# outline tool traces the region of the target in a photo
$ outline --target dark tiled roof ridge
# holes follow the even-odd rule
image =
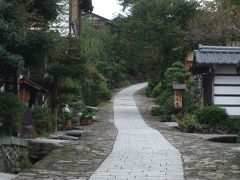
[[[199,47],[199,51],[200,49],[201,51],[204,50],[210,50],[214,51],[219,50],[217,51],[222,50],[226,50],[224,51],[231,50],[235,50],[233,51],[239,50],[240,52],[240,47],[226,46],[211,46],[201,45],[200,43]]]
[[[199,45],[199,49],[194,51],[195,55],[195,62],[198,64],[238,64],[240,61],[240,47],[221,46],[207,46]]]
[[[199,49],[201,50],[194,50],[194,52],[209,53],[229,53],[240,54],[240,49],[232,50],[233,49],[229,50],[224,50],[212,49],[206,50],[208,49],[201,49],[203,50]]]

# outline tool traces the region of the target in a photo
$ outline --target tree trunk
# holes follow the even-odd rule
[[[57,77],[56,76],[53,80],[51,92],[50,99],[50,107],[53,114],[57,117],[58,116],[59,108],[60,110],[59,105],[59,101],[58,103],[59,99],[59,78]]]

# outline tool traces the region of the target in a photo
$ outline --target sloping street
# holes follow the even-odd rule
[[[162,179],[184,179],[181,156],[178,150],[174,147],[157,131],[147,126],[140,114],[133,98],[134,93],[148,84],[145,83],[143,84],[134,85],[123,90],[117,94],[114,103],[114,121],[118,130],[118,134],[112,152],[97,170],[90,179],[93,180],[99,180],[116,179],[120,180],[125,179],[153,179],[157,180]]]
[[[240,0],[108,0],[103,1],[95,0],[0,0],[0,155],[0,180],[176,180],[240,180],[240,4]]]
[[[19,174],[17,178],[21,180],[30,179],[40,180],[43,179],[57,179],[61,180],[66,179],[78,180],[97,179],[159,179],[183,179],[183,170],[185,179],[235,179],[239,179],[240,175],[239,162],[239,146],[231,144],[221,144],[208,141],[206,139],[217,135],[209,135],[182,133],[175,128],[168,126],[167,123],[159,122],[158,118],[151,116],[150,110],[154,103],[153,99],[145,97],[143,89],[134,94],[135,91],[144,87],[144,84],[132,86],[122,91],[113,98],[111,102],[101,106],[97,115],[97,120],[93,125],[86,127],[87,131],[76,141],[71,141],[58,148],[28,169]],[[170,141],[181,153],[183,161],[184,169],[182,169],[182,164],[180,154],[168,141]],[[114,125],[118,128],[118,135]],[[157,130],[152,130],[148,125]],[[114,145],[115,137],[116,141]]]

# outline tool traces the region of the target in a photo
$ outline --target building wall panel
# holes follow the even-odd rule
[[[236,74],[236,67],[217,67],[215,70],[215,74],[232,74],[230,75],[235,74]]]
[[[230,115],[234,116],[238,115],[239,117],[240,113],[240,107],[224,107],[226,110],[229,116]]]
[[[239,95],[240,97],[240,86],[238,87],[239,86],[235,87],[237,86],[214,86],[214,95],[226,94],[227,95]]]
[[[230,84],[239,85],[240,87],[240,76],[215,76],[214,78],[214,82],[215,86],[217,84],[223,85],[222,84],[228,85]]]

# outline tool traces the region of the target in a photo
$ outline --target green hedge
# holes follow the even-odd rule
[[[238,118],[230,118],[226,121],[225,125],[228,130],[229,133],[235,133],[233,134],[239,133],[240,129],[240,117],[236,117]]]
[[[36,129],[36,132],[40,135],[42,135],[46,133],[55,131],[57,125],[57,121],[55,116],[52,114],[48,108],[46,108],[36,107],[38,108],[34,108],[32,112],[33,121]]]
[[[223,125],[225,124],[228,118],[228,114],[227,114],[226,110],[218,106],[205,106],[207,107],[203,107],[198,110],[196,110],[194,114],[196,115],[197,119],[200,124],[208,124],[214,127],[216,126]]]
[[[0,133],[4,135],[17,135],[17,133],[19,130],[21,122],[23,115],[23,106],[22,104],[16,95],[8,93],[0,93],[0,117],[3,125],[1,129]]]

